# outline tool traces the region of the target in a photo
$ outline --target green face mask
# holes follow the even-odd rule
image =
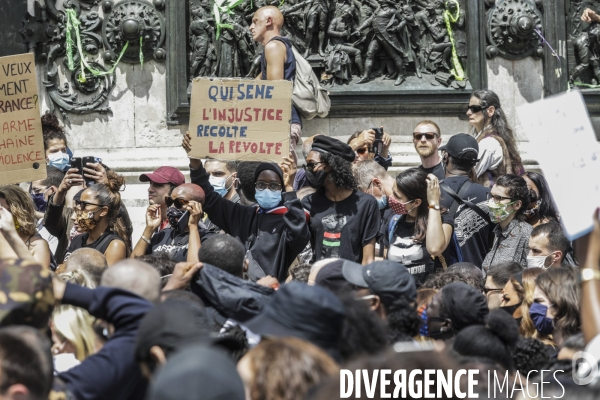
[[[488,207],[489,211],[488,211],[491,221],[495,223],[499,223],[503,221],[516,210],[511,211],[507,211],[507,207],[515,203],[515,201],[507,204],[497,204],[492,198],[488,202]]]

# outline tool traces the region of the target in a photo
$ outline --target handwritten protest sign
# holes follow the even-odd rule
[[[46,175],[44,147],[38,97],[34,57],[32,53],[0,58],[0,184],[5,184],[44,179]]]
[[[261,161],[281,162],[282,157],[289,155],[289,142],[291,110],[292,83],[288,81],[261,81],[236,79],[198,78],[192,82],[190,126],[189,130],[192,137],[192,150],[188,156],[195,158],[216,158],[230,160]]]
[[[533,156],[539,163],[548,182],[568,238],[573,240],[591,231],[593,211],[600,205],[600,145],[596,140],[583,97],[579,91],[573,91],[523,106],[518,109],[519,118],[535,152]]]

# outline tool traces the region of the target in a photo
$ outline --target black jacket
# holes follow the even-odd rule
[[[190,169],[191,182],[201,186],[205,193],[205,203],[203,208],[213,223],[230,235],[238,238],[242,243],[246,244],[249,238],[254,235],[250,248],[254,260],[259,264],[266,274],[283,281],[287,278],[289,266],[310,241],[310,233],[305,212],[295,192],[287,192],[282,194],[283,204],[287,209],[284,215],[260,213],[258,207],[237,204],[225,199],[215,192],[209,181],[209,175],[201,165],[197,170]]]
[[[116,288],[102,287],[91,289],[67,283],[62,303],[71,305],[85,309],[93,316],[104,320],[114,325],[115,331],[111,338],[107,341],[99,352],[88,357],[80,364],[59,375],[76,400],[96,399],[127,400],[144,399],[147,382],[143,377],[134,356],[135,340],[140,321],[153,306],[150,302],[130,292]]]
[[[205,304],[208,317],[213,329],[218,332],[229,317],[239,323],[243,323],[258,315],[269,301],[274,293],[273,289],[259,285],[253,282],[244,280],[209,264],[205,264],[191,283],[191,291],[200,297]]]

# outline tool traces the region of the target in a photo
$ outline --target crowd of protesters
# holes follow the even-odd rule
[[[306,136],[303,146],[305,165],[298,166],[296,153],[282,158],[281,163],[189,159],[190,183],[178,169],[163,165],[138,177],[149,186],[146,225],[141,237],[132,237],[132,224],[120,195],[125,178],[99,161],[73,168],[67,138],[54,114],[42,116],[48,178],[19,185],[0,185],[0,397],[8,399],[207,399],[288,400],[340,398],[340,370],[474,369],[529,378],[519,382],[521,388],[544,381],[539,371],[552,371],[556,379],[545,387],[545,394],[558,397],[563,389],[569,399],[591,399],[600,396],[595,379],[587,386],[576,385],[573,377],[585,366],[572,362],[575,353],[585,350],[600,360],[600,222],[595,214],[593,231],[587,241],[570,242],[565,236],[551,190],[542,174],[524,170],[515,139],[497,95],[487,89],[473,92],[467,113],[473,132],[452,134],[445,144],[439,124],[425,119],[413,128],[413,143],[422,165],[390,175],[392,137],[384,131],[381,148],[375,147],[376,130],[356,131],[346,143],[325,135]],[[476,389],[484,399],[491,383],[483,377]],[[192,144],[187,133],[181,145],[189,153]],[[506,390],[494,398],[512,398]]]

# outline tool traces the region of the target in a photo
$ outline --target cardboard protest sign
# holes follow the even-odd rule
[[[39,106],[34,58],[32,53],[0,58],[0,184],[9,184],[42,179],[46,178],[45,156]]]
[[[539,163],[548,182],[568,238],[573,240],[590,232],[592,228],[592,218],[594,211],[600,204],[600,145],[596,139],[582,95],[579,91],[573,91],[519,107],[518,114],[523,127],[535,151],[532,155]]]
[[[197,78],[192,82],[190,128],[192,150],[188,156],[195,158],[216,158],[228,160],[263,161],[281,162],[282,157],[289,155],[289,143],[291,112],[292,82],[288,81],[272,81],[208,78]]]

